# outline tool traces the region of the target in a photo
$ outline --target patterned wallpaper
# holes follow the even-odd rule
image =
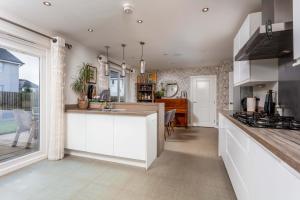
[[[233,71],[232,63],[224,63],[219,66],[200,67],[192,68],[166,69],[168,70],[158,70],[158,90],[160,87],[160,83],[165,82],[172,81],[176,81],[179,86],[179,90],[178,95],[180,95],[181,91],[186,91],[188,95],[188,100],[190,96],[190,76],[211,75],[217,75],[217,110],[219,111],[225,109],[223,108],[228,108],[229,96],[229,72]]]

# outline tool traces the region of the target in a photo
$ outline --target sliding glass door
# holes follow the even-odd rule
[[[26,155],[40,150],[40,71],[41,61],[40,57],[30,52],[30,48],[28,48],[28,52],[24,51],[25,47],[23,49],[11,48],[3,46],[2,47],[0,42],[0,163]]]

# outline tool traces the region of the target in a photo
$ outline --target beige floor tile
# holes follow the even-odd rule
[[[1,200],[41,200],[54,200],[153,200],[235,200],[236,198],[222,160],[217,156],[217,130],[212,128],[191,128],[187,129],[176,129],[176,133],[169,137],[167,141],[165,150],[148,171],[139,168],[112,163],[70,156],[60,161],[43,161],[30,166],[0,178],[0,188]]]

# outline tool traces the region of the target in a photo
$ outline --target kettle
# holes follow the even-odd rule
[[[270,89],[266,95],[264,106],[264,112],[268,114],[266,115],[274,115],[275,113],[275,103],[273,101],[273,91],[271,90]]]

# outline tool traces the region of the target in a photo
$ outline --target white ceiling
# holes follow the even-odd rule
[[[110,56],[121,60],[121,53],[122,55],[121,43],[127,43],[126,53],[127,62],[133,65],[137,65],[140,55],[139,41],[146,41],[145,58],[147,62],[147,67],[154,69],[170,68],[177,67],[189,67],[215,65],[227,60],[231,60],[232,54],[232,45],[234,36],[246,15],[249,13],[260,10],[260,4],[261,0],[126,0],[48,0],[54,5],[48,8],[42,4],[43,0],[6,0],[0,2],[0,9],[45,29],[63,34],[86,45],[100,52],[104,52],[104,45],[111,45]],[[134,12],[130,15],[124,14],[122,6],[125,2],[130,2],[134,7]],[[210,9],[208,13],[203,13],[201,9],[208,6]],[[141,19],[145,22],[141,24],[136,23],[136,19]],[[86,30],[92,27],[95,31],[91,33]]]

